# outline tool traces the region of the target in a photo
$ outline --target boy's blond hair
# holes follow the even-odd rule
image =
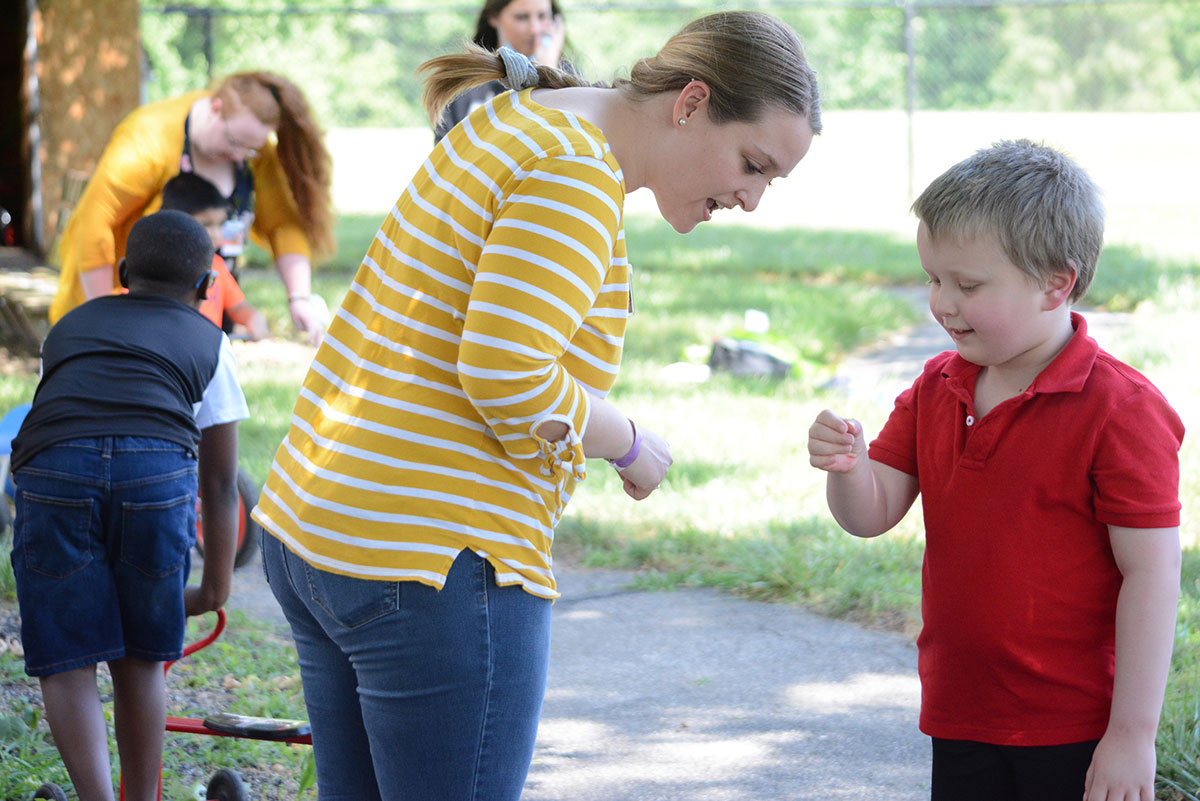
[[[1093,278],[1103,241],[1104,211],[1098,188],[1080,166],[1054,149],[1025,140],[1003,141],[981,150],[947,170],[927,187],[911,208],[926,226],[931,239],[996,236],[1009,259],[1041,285],[1057,273],[1073,269],[1078,275],[1069,300],[1073,303],[1084,296]]]

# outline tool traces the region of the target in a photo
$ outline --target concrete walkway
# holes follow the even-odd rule
[[[587,569],[559,562],[556,566],[563,597],[555,604],[551,666],[538,743],[524,797],[528,801],[804,801],[860,800],[917,801],[928,798],[929,743],[917,728],[920,691],[916,671],[916,649],[910,639],[823,618],[790,605],[751,602],[708,590],[649,592],[634,589],[634,573]],[[918,375],[925,360],[951,345],[943,330],[930,319],[844,361],[832,385],[849,395],[887,404]],[[230,607],[283,623],[256,562],[238,571]],[[1125,316],[1090,312],[1091,332],[1107,339],[1124,325]],[[902,290],[916,304],[924,304],[925,290]]]
[[[627,589],[628,574],[567,568],[561,571],[562,600],[556,602],[550,675],[537,749],[524,796],[529,801],[651,801],[678,799],[701,801],[777,801],[781,799],[886,799],[901,801],[927,798],[928,744],[916,727],[919,699],[915,648],[907,638],[867,631],[783,605],[745,601],[711,591],[639,592]]]
[[[583,568],[559,561],[556,565],[562,596],[554,608],[551,665],[537,748],[524,795],[525,801],[805,801],[861,800],[916,801],[928,798],[929,744],[917,728],[920,691],[916,671],[916,649],[910,639],[826,619],[790,605],[753,602],[708,590],[649,592],[634,589],[634,573]],[[886,404],[918,374],[925,360],[949,344],[944,333],[936,325],[918,327],[846,361],[836,381],[847,393],[890,392]],[[230,606],[262,619],[284,622],[256,561],[237,571]]]
[[[915,648],[910,639],[826,619],[789,605],[752,602],[707,590],[650,592],[633,589],[634,573],[556,565],[563,596],[554,608],[551,667],[536,752],[524,795],[525,801],[755,801],[856,799],[914,801],[927,798],[928,742],[917,730],[919,699]],[[263,580],[257,558],[237,572],[229,606],[256,618],[285,623]]]

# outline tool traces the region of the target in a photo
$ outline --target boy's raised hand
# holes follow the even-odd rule
[[[869,459],[862,426],[858,421],[841,417],[829,410],[823,410],[810,428],[808,444],[811,465],[827,472],[827,500],[833,516],[845,531],[860,537],[874,537],[890,529],[904,516],[919,492],[917,477]]]
[[[865,459],[867,450],[861,424],[855,420],[842,418],[827,408],[821,412],[809,430],[808,447],[811,465],[828,472],[845,473],[852,471],[859,462]]]

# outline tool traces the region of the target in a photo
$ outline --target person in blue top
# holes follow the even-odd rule
[[[107,661],[113,684],[115,731],[127,801],[156,800],[165,722],[164,663],[181,657],[185,617],[221,608],[230,591],[236,539],[237,422],[249,416],[227,336],[196,310],[212,283],[212,245],[203,227],[186,213],[164,210],[136,222],[118,272],[129,294],[98,297],[73,309],[53,327],[43,345],[42,374],[31,408],[12,446],[16,506],[12,560],[16,580],[26,672],[39,679],[48,723],[79,799],[110,801],[114,798],[106,722],[96,682],[96,664]],[[207,552],[200,584],[186,588],[195,533],[197,492],[201,494]]]

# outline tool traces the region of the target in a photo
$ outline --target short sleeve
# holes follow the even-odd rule
[[[223,311],[227,311],[237,306],[245,301],[245,295],[237,281],[222,262],[221,267],[217,269],[218,276],[216,282],[220,287],[220,304]]]
[[[237,282],[227,268],[223,259],[219,255],[214,257],[212,268],[217,274],[216,280],[210,289],[207,297],[199,306],[199,312],[219,327],[222,327],[225,312],[244,301],[245,297],[243,292]]]
[[[917,418],[916,407],[916,384],[903,392],[897,397],[893,410],[879,435],[870,443],[868,453],[871,460],[881,463],[912,476],[918,476],[918,467],[916,445]]]
[[[1180,475],[1178,454],[1184,434],[1182,422],[1163,396],[1150,386],[1143,387],[1116,405],[1103,423],[1093,460],[1092,479],[1095,489],[1094,501],[1097,519],[1104,524],[1136,528],[1158,528],[1178,526],[1180,519],[1179,483]]]
[[[205,390],[201,401],[194,405],[194,411],[198,428],[202,430],[209,427],[247,419],[249,415],[248,407],[237,379],[236,359],[227,336],[222,332],[220,354],[217,369]]]

